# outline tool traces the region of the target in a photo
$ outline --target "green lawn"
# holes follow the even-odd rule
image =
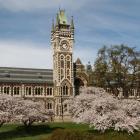
[[[86,125],[81,124],[67,123],[52,123],[48,124],[42,124],[34,125],[29,129],[25,129],[22,125],[12,124],[3,125],[0,129],[0,140],[47,140],[47,136],[48,137],[55,134],[57,131],[62,131],[62,136],[65,132],[67,136],[67,130],[70,132],[75,132],[79,134],[84,136],[88,135],[90,136],[90,140],[140,140],[140,133],[138,132],[137,132],[133,135],[128,135],[128,134],[123,132],[119,133],[120,132],[109,131],[103,134],[102,134],[91,129]],[[87,138],[83,138],[82,140],[85,140]],[[81,139],[80,138],[77,140],[81,140]],[[59,139],[58,137],[57,140],[59,140]],[[73,138],[72,140],[74,140]]]
[[[86,131],[88,130],[88,126],[86,125],[79,125],[72,123],[52,123],[48,124],[37,124],[39,125],[34,124],[30,129],[24,129],[26,128],[22,125],[13,124],[9,124],[3,125],[0,129],[0,140],[38,140],[43,139],[50,135],[54,130],[59,129],[69,129],[81,131]]]

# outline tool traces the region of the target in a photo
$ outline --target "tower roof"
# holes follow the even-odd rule
[[[80,59],[81,58],[77,58],[76,62],[74,63],[82,65],[82,63]]]
[[[59,20],[59,24],[66,24],[64,25],[68,24],[67,19],[65,12],[65,10],[59,10],[58,16]]]

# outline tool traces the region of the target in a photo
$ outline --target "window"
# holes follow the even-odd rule
[[[10,87],[4,87],[4,92],[5,94],[9,94],[10,92]]]
[[[60,57],[62,61],[64,58],[64,56],[62,55]]]
[[[67,68],[70,68],[70,60],[71,58],[68,54],[66,61],[67,59]]]
[[[52,88],[50,88],[50,95],[52,95]]]
[[[31,88],[30,86],[28,94],[31,95]]]
[[[14,95],[19,95],[19,89],[21,88],[17,87],[14,87]]]
[[[130,96],[134,96],[134,89],[131,89],[130,92]]]
[[[26,95],[31,95],[31,87],[26,87]]]
[[[64,60],[61,60],[61,68],[64,68]]]
[[[4,93],[7,93],[7,89],[6,91],[7,87],[4,87]]]
[[[67,68],[70,68],[70,61],[67,61]]]
[[[47,88],[47,95],[50,96],[52,95],[52,88]]]
[[[47,105],[47,109],[53,109],[52,105],[53,104],[49,102]]]
[[[68,109],[67,104],[64,104],[64,108],[63,106],[64,110],[64,112],[67,112],[68,111],[67,107]]]
[[[47,88],[47,95],[49,95],[49,88]]]
[[[61,95],[68,95],[68,86],[67,85],[63,85],[65,86],[61,87]]]
[[[42,95],[43,91],[43,88],[39,87],[35,87],[35,95]]]
[[[64,77],[64,71],[65,70],[61,69],[61,81]]]

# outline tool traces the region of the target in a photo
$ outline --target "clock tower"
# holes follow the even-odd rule
[[[53,49],[53,77],[54,87],[55,107],[55,115],[61,117],[63,120],[63,117],[65,117],[68,111],[68,105],[66,104],[64,104],[64,99],[65,100],[74,96],[74,87],[73,60],[73,55],[74,35],[74,28],[73,17],[71,20],[70,24],[68,23],[66,15],[64,10],[59,10],[59,11],[56,16],[56,23],[54,24],[55,23],[52,24],[51,39],[51,45]]]

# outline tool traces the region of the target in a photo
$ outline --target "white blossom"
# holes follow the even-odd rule
[[[33,124],[31,123],[42,121],[48,121],[49,119],[49,114],[42,108],[42,104],[39,102],[35,102],[31,100],[26,100],[22,98],[18,97],[14,97],[6,95],[0,95],[0,126],[5,123],[10,122],[22,122],[25,124],[23,125],[29,126]]]
[[[92,127],[103,132],[108,129],[113,129],[119,131],[126,131],[129,133],[133,133],[135,129],[136,130],[139,130],[140,126],[140,102],[133,99],[119,99],[111,95],[104,90],[100,88],[89,87],[87,88],[82,88],[80,95],[76,97],[69,101],[68,101],[70,106],[70,110],[69,110],[72,115],[74,121],[78,123],[87,123]]]

